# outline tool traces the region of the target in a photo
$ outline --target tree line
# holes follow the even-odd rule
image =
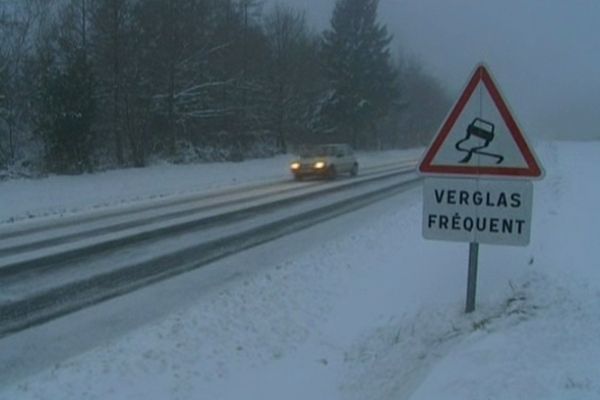
[[[0,170],[63,173],[78,173],[113,167],[144,166],[155,158],[184,163],[202,160],[238,160],[287,152],[304,143],[348,142],[358,149],[398,148],[426,144],[449,106],[443,87],[416,63],[403,57],[393,60],[390,51],[391,36],[377,20],[378,0],[337,0],[331,19],[331,25],[321,34],[311,29],[302,10],[278,4],[266,8],[262,0],[21,0],[0,3]]]

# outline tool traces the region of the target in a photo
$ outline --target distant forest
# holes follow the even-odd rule
[[[302,10],[279,4],[266,6],[262,0],[22,0],[0,2],[0,178],[51,173],[74,174],[123,167],[142,167],[157,160],[181,163],[208,161],[236,161],[294,151],[297,146],[308,143],[345,142],[364,150],[402,148],[427,144],[450,105],[441,83],[426,73],[418,62],[390,52],[391,36],[377,20],[378,0],[337,0],[328,28],[321,32],[313,31]]]

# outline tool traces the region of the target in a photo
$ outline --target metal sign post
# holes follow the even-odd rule
[[[477,277],[478,261],[478,257],[479,243],[475,242],[470,242],[469,249],[468,277],[467,284],[467,290],[466,305],[465,312],[470,313],[475,310],[476,296]]]

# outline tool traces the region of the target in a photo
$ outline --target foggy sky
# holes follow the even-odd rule
[[[399,49],[415,57],[447,87],[453,98],[457,96],[477,63],[483,61],[489,66],[526,135],[531,138],[600,138],[600,0],[380,0],[379,19],[395,37],[391,49],[400,54]],[[306,11],[309,22],[319,31],[327,28],[335,0],[278,0]]]

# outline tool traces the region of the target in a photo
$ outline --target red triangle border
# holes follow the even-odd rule
[[[539,178],[543,176],[543,172],[504,100],[485,65],[479,64],[461,95],[436,136],[426,153],[419,166],[419,171],[425,175],[450,174],[471,176],[476,175]],[[488,91],[523,157],[527,164],[528,168],[515,168],[445,165],[432,165],[431,163],[447,138],[453,127],[476,88],[482,80]]]

